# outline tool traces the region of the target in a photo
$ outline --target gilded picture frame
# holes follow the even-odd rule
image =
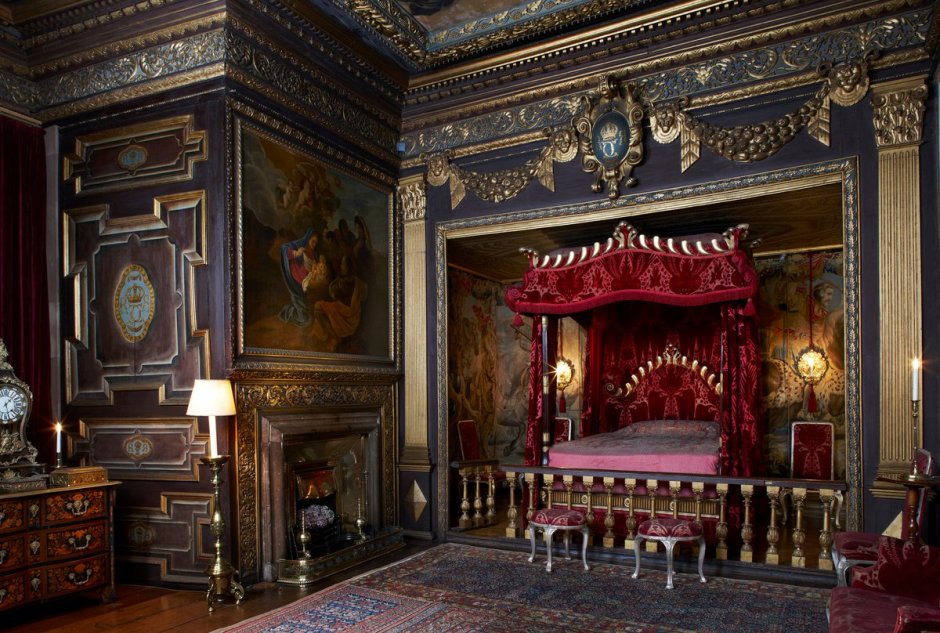
[[[298,132],[286,138],[249,119],[235,116],[235,245],[237,304],[236,364],[242,368],[276,365],[306,367],[346,365],[394,370],[398,365],[396,249],[397,245],[392,186],[365,176],[356,159],[331,151],[331,160],[324,159],[318,147],[296,140],[317,141]]]

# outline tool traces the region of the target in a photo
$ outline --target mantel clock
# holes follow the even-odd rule
[[[46,477],[43,466],[35,462],[38,451],[28,440],[26,431],[32,407],[32,394],[28,386],[16,376],[12,367],[7,361],[8,353],[4,343],[0,339],[0,492],[9,492],[27,490],[46,487]]]

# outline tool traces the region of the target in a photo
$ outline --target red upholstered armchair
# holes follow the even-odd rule
[[[885,536],[878,540],[878,554],[875,564],[869,567],[855,569],[851,587],[837,587],[832,591],[829,612],[829,633],[884,633],[888,632],[903,633],[919,631],[940,631],[940,548]]]
[[[497,460],[489,457],[483,450],[482,444],[480,441],[478,431],[474,420],[459,420],[457,424],[458,437],[461,454],[461,462],[483,462],[492,461],[494,466],[497,465]],[[492,473],[495,481],[503,481],[507,478],[505,472],[493,469]]]
[[[847,572],[856,565],[870,565],[876,561],[878,554],[879,535],[874,533],[858,532],[837,532],[834,536],[832,551],[832,557],[836,572],[838,586],[846,586]],[[934,461],[930,452],[919,448],[915,456],[917,472],[928,474],[934,474]],[[916,509],[916,519],[920,533],[923,533],[923,523],[927,501],[926,489],[921,489],[920,497]],[[901,539],[908,539],[908,527],[910,523],[910,510],[906,503],[902,511],[901,532]],[[914,472],[915,464],[912,460],[911,472]]]

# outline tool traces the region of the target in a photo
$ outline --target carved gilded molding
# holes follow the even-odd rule
[[[814,164],[672,189],[624,195],[614,201],[604,199],[547,209],[541,208],[438,223],[435,244],[436,288],[445,288],[447,283],[447,242],[453,238],[503,233],[508,230],[522,230],[550,225],[634,218],[697,206],[773,194],[788,190],[841,182],[843,195],[843,206],[846,391],[846,478],[849,485],[846,500],[847,530],[857,530],[862,528],[862,496],[863,490],[861,440],[862,418],[861,402],[860,269],[858,167],[855,158]],[[449,464],[447,366],[447,293],[437,292],[437,402],[438,464]],[[452,472],[439,471],[436,495],[438,533],[449,531],[451,518],[448,503],[454,482]]]
[[[817,68],[849,60],[858,60],[873,52],[881,52],[881,58],[869,65],[873,69],[925,58],[923,48],[931,14],[930,10],[918,10],[901,15],[876,19],[835,31],[805,36],[805,27],[786,34],[801,37],[767,46],[765,36],[751,36],[699,47],[691,51],[622,66],[615,75],[637,83],[637,96],[646,103],[666,101],[685,96],[692,97],[690,108],[743,99],[799,85],[809,85],[818,81]],[[544,127],[564,124],[579,112],[581,94],[571,94],[597,85],[602,75],[592,74],[572,81],[562,82],[507,98],[500,98],[405,122],[405,158],[525,133]],[[693,98],[698,93],[715,93],[700,100]],[[563,96],[549,97],[556,91],[568,93]],[[867,15],[859,9],[855,18],[863,18]],[[793,76],[806,72],[794,83]],[[741,50],[752,46],[761,46],[754,50]],[[919,50],[901,52],[909,47]],[[474,110],[487,112],[478,115]]]
[[[396,525],[398,521],[398,480],[396,466],[397,440],[397,389],[391,385],[333,384],[309,383],[260,383],[236,382],[235,387],[237,413],[235,418],[236,520],[236,553],[234,560],[243,580],[249,583],[260,578],[258,553],[261,547],[260,532],[257,523],[261,510],[256,503],[261,497],[257,468],[257,455],[263,439],[256,435],[258,415],[262,412],[314,410],[353,410],[378,409],[380,420],[380,460],[382,472],[375,474],[379,482],[381,497],[381,515],[384,525]]]
[[[538,156],[525,162],[522,166],[491,172],[477,172],[466,169],[450,161],[447,154],[435,154],[421,157],[428,165],[427,182],[433,186],[439,186],[449,181],[450,187],[451,208],[455,208],[464,198],[468,189],[481,199],[497,203],[516,197],[534,178],[550,191],[554,191],[554,162],[567,162],[573,159],[577,153],[578,145],[574,130],[570,128],[556,129],[545,129],[542,136],[548,137],[548,144],[540,151]]]

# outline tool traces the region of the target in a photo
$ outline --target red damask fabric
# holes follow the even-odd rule
[[[694,537],[701,536],[703,532],[702,525],[688,520],[668,518],[660,518],[658,517],[641,522],[637,529],[639,535],[651,537],[669,538],[672,537]]]
[[[541,441],[543,421],[542,368],[542,331],[541,318],[533,318],[529,370],[529,401],[524,458],[525,465],[539,465],[541,461]]]
[[[878,560],[873,566],[856,571],[852,583],[852,587],[871,589],[923,601],[940,607],[940,548],[928,545],[918,545],[911,541],[885,536],[879,537]]]
[[[584,515],[577,511],[564,508],[538,509],[533,515],[531,522],[538,525],[561,526],[577,526],[585,524],[586,521]]]

